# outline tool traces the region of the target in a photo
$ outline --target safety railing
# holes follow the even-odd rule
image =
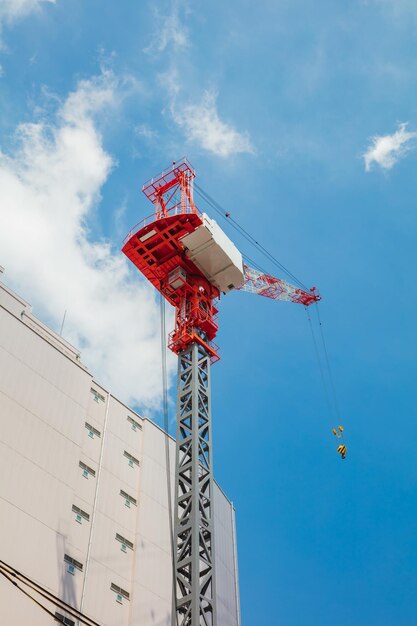
[[[130,239],[133,236],[143,228],[148,225],[149,225],[163,218],[158,218],[154,212],[153,214],[143,219],[139,222],[131,229],[123,240],[123,245],[125,245]],[[185,214],[179,201],[176,205],[168,209],[164,218],[173,216],[181,214]],[[187,214],[196,213],[191,207],[187,207],[185,213]],[[197,215],[201,216],[201,212],[197,209]]]

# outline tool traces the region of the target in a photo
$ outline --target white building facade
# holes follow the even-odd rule
[[[134,412],[102,387],[83,364],[76,350],[32,315],[30,306],[0,282],[0,558],[103,626],[171,626],[172,596],[172,574],[165,447],[167,436],[156,424]],[[240,626],[234,508],[216,484],[214,504],[216,542],[215,553],[218,626]],[[45,626],[58,623],[4,578],[0,576],[0,624],[6,626]],[[171,489],[174,483],[175,442],[169,437]],[[66,617],[68,626],[78,623],[69,614],[48,604],[48,608]]]

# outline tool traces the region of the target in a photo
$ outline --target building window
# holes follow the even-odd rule
[[[130,598],[130,594],[126,591],[117,585],[113,583],[111,583],[111,590],[116,593],[116,601],[121,604],[123,603],[123,598],[127,599],[128,601]]]
[[[127,420],[131,425],[131,429],[135,431],[140,430],[142,430],[142,426],[139,422],[132,418],[132,417],[129,416],[128,415]]]
[[[90,516],[90,515],[77,506],[73,504],[72,507],[72,511],[76,514],[75,518],[77,522],[81,524],[83,519],[84,519],[89,522]]]
[[[122,490],[120,490],[120,494],[125,500],[125,507],[126,505],[129,509],[131,505],[132,504],[136,506],[137,504],[137,500]]]
[[[135,457],[129,453],[125,450],[124,452],[124,456],[128,459],[128,462],[129,466],[134,467],[134,465],[139,466],[139,460]]]
[[[60,623],[65,625],[66,626],[75,626],[75,622],[69,618],[68,618],[57,612],[55,612],[55,616],[59,622]]]
[[[94,477],[95,477],[96,473],[95,470],[88,466],[84,463],[81,461],[79,461],[79,466],[83,471],[82,473],[83,477],[87,478],[88,479],[90,475]]]
[[[91,388],[90,390],[93,396],[93,398],[97,403],[102,402],[104,403],[105,401],[105,397],[96,390],[97,389]]]
[[[83,569],[83,564],[66,554],[64,556],[64,560],[67,565],[67,572],[73,575],[75,574],[75,570],[77,569],[80,571],[84,570]]]
[[[121,543],[121,549],[123,552],[127,552],[127,548],[128,548],[133,551],[134,545],[133,543],[122,536],[119,534],[117,532],[115,538],[117,538],[115,539]]]
[[[101,437],[101,434],[99,430],[98,430],[87,422],[85,422],[85,426],[88,431],[88,436],[92,438],[94,438],[94,436]]]

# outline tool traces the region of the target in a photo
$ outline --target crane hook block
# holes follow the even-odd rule
[[[338,426],[338,429],[334,428],[333,427],[332,432],[338,439],[342,438],[342,434],[344,430],[345,429],[341,426]]]
[[[343,444],[339,446],[338,446],[337,450],[339,454],[340,454],[342,459],[345,459],[347,449],[345,445]]]

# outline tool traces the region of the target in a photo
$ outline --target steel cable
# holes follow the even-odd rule
[[[332,370],[328,353],[322,324],[319,310],[318,301],[316,304],[316,310],[320,332],[326,364],[327,365],[328,377],[330,382],[330,386],[333,396],[333,400],[336,412],[336,415],[339,422],[341,421],[341,416],[338,399],[334,382]]]
[[[168,506],[169,526],[171,555],[172,573],[172,577],[173,609],[177,626],[178,626],[178,615],[176,609],[176,576],[175,549],[172,505],[172,497],[170,465],[170,453],[169,448],[170,442],[169,431],[168,393],[167,370],[167,356],[166,333],[166,322],[165,299],[161,292],[160,295],[160,323],[161,345],[162,378],[163,388],[163,412],[164,416],[165,448],[166,472]]]
[[[50,611],[35,598],[29,594],[26,590],[19,586],[18,582],[24,584],[56,607],[66,612],[77,620],[88,626],[100,626],[99,624],[62,600],[31,579],[20,572],[11,566],[0,560],[0,573],[25,595],[31,599],[41,608],[53,617],[57,621],[62,622]]]
[[[319,350],[314,331],[311,318],[307,307],[305,307],[314,347],[314,350],[319,369],[326,402],[329,412],[333,419],[333,410],[327,385],[325,377]]]
[[[223,207],[198,185],[194,182],[194,186],[199,196],[203,199],[219,214],[230,223],[234,229],[250,243],[256,247],[263,255],[286,274],[304,290],[309,291],[309,288],[305,285],[273,255],[233,218],[231,216]]]

